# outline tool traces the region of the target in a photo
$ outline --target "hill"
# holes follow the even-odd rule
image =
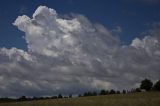
[[[73,98],[53,99],[46,100],[30,101],[19,102],[7,103],[0,103],[0,106],[160,106],[160,92],[140,92],[142,93],[138,93],[122,94],[116,94],[112,95],[98,96],[85,97]]]

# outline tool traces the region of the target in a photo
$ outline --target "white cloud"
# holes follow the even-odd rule
[[[24,59],[28,61],[32,61],[33,57],[26,52],[20,49],[14,48],[14,47],[10,49],[2,48],[0,48],[0,53],[5,55],[11,59],[18,61],[21,61],[21,59]]]
[[[131,46],[132,46],[137,48],[143,46],[142,41],[138,38],[136,38],[132,41]]]
[[[69,19],[61,18],[55,10],[44,6],[39,6],[31,18],[25,15],[18,17],[14,23],[17,28],[25,33],[25,38],[28,47],[28,51],[26,52],[22,50],[14,48],[9,49],[3,48],[0,49],[0,72],[1,70],[0,78],[0,82],[1,86],[0,89],[3,93],[2,92],[1,96],[26,95],[50,95],[60,93],[76,93],[83,92],[89,90],[96,90],[104,88],[107,89],[115,88],[116,89],[131,88],[141,80],[146,77],[156,80],[160,77],[159,67],[160,61],[160,47],[159,38],[154,30],[150,31],[150,36],[147,36],[142,39],[137,38],[129,45],[121,45],[121,41],[112,35],[112,29],[111,31],[104,27],[104,25],[91,23],[87,18],[82,15],[77,15],[73,14]],[[119,27],[117,31],[120,31]]]
[[[132,41],[131,46],[132,46],[138,49],[143,49],[150,55],[154,55],[155,52],[159,51],[160,47],[159,46],[159,42],[157,38],[152,36],[153,37],[149,36],[144,37],[141,41],[139,38],[136,38]]]

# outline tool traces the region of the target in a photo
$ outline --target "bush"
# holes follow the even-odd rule
[[[154,90],[160,91],[160,80],[155,83],[153,89],[154,87]]]
[[[116,94],[115,90],[111,89],[109,93],[110,94]]]
[[[58,98],[62,98],[64,97],[60,94],[59,93]]]

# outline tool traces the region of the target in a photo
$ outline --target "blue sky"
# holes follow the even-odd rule
[[[88,18],[91,21],[95,23],[99,23],[104,25],[109,29],[113,29],[117,26],[120,26],[122,29],[122,33],[117,36],[125,43],[129,44],[133,38],[137,37],[141,38],[144,36],[140,34],[145,31],[151,26],[149,25],[153,23],[154,22],[160,21],[160,3],[148,0],[139,0],[142,2],[137,2],[133,0],[31,0],[33,1],[27,0],[1,0],[0,7],[0,47],[6,47],[8,48],[15,47],[26,50],[26,45],[25,40],[21,37],[25,35],[24,34],[24,33],[17,30],[18,29],[11,24],[16,20],[17,16],[25,14],[29,16],[31,16],[35,9],[40,5],[45,5],[51,8],[53,8],[60,14],[66,14],[73,13],[82,14]]]

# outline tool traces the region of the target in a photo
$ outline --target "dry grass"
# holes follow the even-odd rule
[[[24,102],[6,103],[1,103],[0,106],[160,106],[160,92],[148,92],[146,93],[142,93],[126,94],[122,94],[110,95],[102,96],[86,97],[74,98],[66,99],[58,99],[48,100],[30,101]]]

